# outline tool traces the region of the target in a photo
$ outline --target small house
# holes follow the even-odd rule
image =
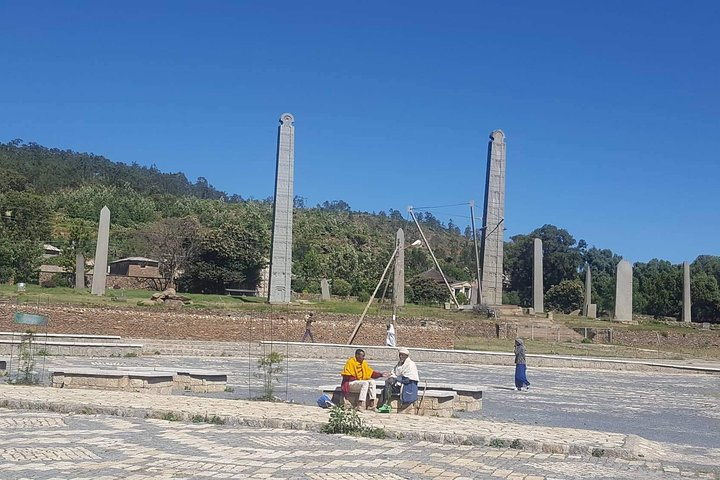
[[[143,257],[127,257],[109,263],[109,274],[111,275],[137,277],[152,278],[160,278],[161,276],[159,270],[159,261]]]

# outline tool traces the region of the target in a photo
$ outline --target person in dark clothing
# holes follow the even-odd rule
[[[515,346],[514,350],[515,356],[515,385],[518,392],[524,388],[528,390],[531,383],[527,380],[526,371],[526,356],[527,350],[522,339],[518,338],[515,341]]]

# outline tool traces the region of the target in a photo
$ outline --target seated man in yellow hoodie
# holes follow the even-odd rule
[[[357,349],[354,356],[348,359],[341,374],[342,378],[341,389],[345,399],[349,392],[359,392],[358,408],[375,408],[376,388],[375,379],[381,377],[387,377],[389,374],[381,372],[377,372],[372,369],[365,360],[365,351],[361,349]],[[366,399],[369,399],[366,406]]]

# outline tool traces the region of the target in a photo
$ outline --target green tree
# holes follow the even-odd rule
[[[416,276],[410,280],[409,284],[410,284],[412,296],[413,297],[408,300],[413,303],[427,305],[441,303],[448,301],[450,297],[446,286],[438,283],[431,279]]]
[[[526,235],[517,235],[512,237],[510,242],[505,245],[504,256],[504,270],[510,281],[510,290],[517,292],[523,305],[530,305],[532,300],[532,290],[533,246],[534,238],[540,238],[543,242],[543,279],[546,290],[566,280],[573,280],[578,278],[578,272],[582,264],[582,251],[576,244],[575,240],[566,230],[547,224]]]
[[[719,283],[715,277],[701,271],[694,274],[691,279],[692,317],[695,321],[720,322],[720,288]]]
[[[548,309],[565,313],[569,313],[581,307],[584,297],[584,285],[578,280],[564,280],[557,285],[552,286],[545,294],[545,304]]]
[[[680,267],[663,260],[653,259],[646,263],[637,262],[633,267],[633,296],[634,310],[638,312],[656,317],[674,317],[679,318],[681,311],[682,287],[682,272]]]
[[[333,293],[331,294],[345,297],[351,294],[352,285],[347,281],[341,278],[333,279],[331,288]]]
[[[218,228],[204,231],[195,253],[187,262],[187,268],[178,281],[178,288],[185,291],[204,293],[224,293],[225,288],[255,288],[259,282],[261,269],[265,267],[269,253],[269,232],[265,229],[257,216],[251,215],[242,223],[229,223]]]

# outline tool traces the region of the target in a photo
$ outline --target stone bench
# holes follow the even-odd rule
[[[135,367],[134,371],[151,372],[161,371],[164,372],[174,372],[173,379],[173,388],[177,391],[190,391],[200,393],[223,392],[227,386],[228,373],[211,370],[179,368],[170,367],[166,368],[162,367]],[[122,367],[117,368],[122,370]]]
[[[482,409],[483,387],[475,385],[455,384],[428,381],[426,386],[425,381],[421,381],[419,385],[420,392],[424,388],[435,390],[450,391],[454,391],[457,395],[454,407],[456,411],[478,411]]]
[[[86,368],[56,370],[51,372],[51,386],[58,388],[75,388],[128,391],[168,395],[172,393],[174,373],[165,371],[119,370],[109,370]]]
[[[451,417],[454,411],[455,402],[457,395],[454,391],[424,389],[419,391],[417,401],[411,404],[402,405],[398,395],[393,395],[389,404],[394,412],[406,414],[413,414],[425,416],[447,417]],[[318,387],[324,393],[331,397],[333,403],[337,405],[342,405],[344,401],[340,385],[327,385]],[[347,400],[356,405],[359,399],[359,392],[350,392]],[[377,386],[376,393],[378,403],[384,386],[384,382],[376,382]]]

